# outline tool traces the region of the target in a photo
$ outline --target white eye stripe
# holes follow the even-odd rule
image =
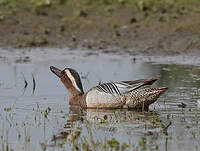
[[[81,91],[77,85],[76,81],[75,80],[70,71],[66,69],[65,72],[71,81],[73,85],[77,90],[81,92]]]

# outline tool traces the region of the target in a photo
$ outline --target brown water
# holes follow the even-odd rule
[[[12,150],[17,151],[23,150],[27,151],[40,150],[87,150],[87,146],[90,150],[140,150],[191,151],[200,150],[200,128],[199,124],[200,116],[200,110],[197,106],[197,100],[200,99],[200,66],[172,64],[156,61],[156,63],[149,59],[143,60],[141,56],[135,62],[132,56],[110,55],[86,52],[60,51],[49,54],[46,51],[36,52],[24,50],[18,54],[11,51],[2,50],[0,61],[0,125],[0,134],[1,138],[0,143],[1,148],[0,151]],[[165,94],[161,96],[157,102],[150,106],[150,112],[140,111],[116,110],[87,110],[81,111],[78,109],[70,108],[68,104],[68,96],[64,87],[57,77],[49,71],[50,64],[60,68],[70,67],[75,69],[80,73],[84,89],[87,90],[101,82],[128,80],[134,80],[144,78],[152,77],[160,75],[160,78],[156,84],[158,86],[166,86],[170,88]],[[31,57],[27,60],[23,60],[27,56]],[[34,76],[35,82],[33,81]]]

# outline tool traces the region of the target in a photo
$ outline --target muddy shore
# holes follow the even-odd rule
[[[27,4],[21,5],[12,5],[9,7],[4,7],[9,4],[0,4],[0,44],[3,48],[5,46],[21,48],[31,47],[66,48],[74,49],[81,48],[104,52],[125,52],[133,55],[137,55],[141,54],[146,55],[166,55],[187,55],[187,54],[200,56],[200,9],[199,11],[200,2],[195,1],[188,4],[182,3],[163,4],[158,6],[157,2],[150,5],[144,4],[130,4],[125,1],[115,3],[95,4],[85,3],[81,4],[73,2],[65,2],[59,1],[59,5],[46,1],[46,3],[35,5],[34,7]]]

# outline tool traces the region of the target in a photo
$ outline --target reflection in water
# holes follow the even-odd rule
[[[72,142],[76,139],[81,139],[86,136],[81,134],[84,128],[86,128],[89,136],[94,135],[95,131],[97,130],[105,133],[109,133],[111,135],[115,133],[121,133],[122,131],[131,137],[131,136],[136,134],[151,137],[156,140],[159,139],[159,132],[161,131],[163,135],[168,135],[167,131],[172,122],[165,121],[166,119],[161,120],[159,114],[153,111],[147,111],[135,110],[133,111],[125,109],[110,110],[100,109],[82,109],[78,107],[70,107],[70,113],[62,131],[57,135],[53,136],[54,145],[46,145],[46,147],[54,147],[59,145],[59,140],[65,139]],[[167,136],[166,141],[165,147],[167,150]],[[91,138],[88,138],[87,142],[91,142]],[[108,140],[107,136],[104,136],[104,139]],[[93,140],[96,144],[99,140]],[[95,149],[99,149],[97,144]],[[97,137],[92,139],[98,139]],[[75,124],[80,123],[82,124]]]
[[[200,120],[200,110],[197,106],[197,102],[200,98],[200,66],[194,66],[167,64],[158,64],[138,62],[134,63],[128,59],[118,58],[114,59],[98,56],[75,59],[70,57],[63,61],[53,61],[36,64],[20,64],[10,65],[0,64],[0,71],[1,75],[0,84],[0,132],[1,137],[0,144],[2,148],[6,146],[6,136],[8,139],[8,144],[11,149],[25,150],[24,144],[26,144],[26,150],[32,150],[28,147],[32,146],[33,150],[40,150],[42,145],[47,151],[50,144],[52,150],[66,150],[75,147],[80,148],[90,146],[91,151],[95,146],[100,148],[105,145],[105,147],[126,143],[123,147],[129,145],[128,150],[137,148],[141,150],[146,147],[147,150],[165,150],[172,151],[176,150],[187,151],[199,150],[200,142],[199,122]],[[69,108],[68,103],[68,97],[65,88],[55,76],[50,73],[49,68],[50,65],[55,65],[61,67],[71,67],[76,69],[81,73],[83,85],[86,90],[98,84],[99,81],[105,82],[127,80],[134,80],[143,78],[154,77],[159,75],[160,77],[156,85],[169,87],[169,90],[159,98],[159,101],[150,106],[150,111],[146,112],[125,110],[84,110]],[[22,72],[27,82],[26,91],[24,92],[25,83]],[[51,137],[55,135],[54,140],[57,144],[52,144]],[[35,85],[33,81],[32,74],[35,76]],[[90,65],[95,63],[95,67]],[[34,85],[34,94],[32,95]]]

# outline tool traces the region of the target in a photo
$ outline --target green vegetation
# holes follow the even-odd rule
[[[80,131],[80,127],[72,122],[79,122],[77,121],[71,121],[70,125],[69,130],[65,129],[65,131],[61,132],[61,136],[55,136],[51,142],[51,146],[45,142],[41,142],[41,148],[44,150],[49,147],[76,150],[92,151],[105,150],[105,151],[110,150],[116,151],[139,150],[146,150],[148,146],[148,142],[146,137],[142,137],[136,142],[129,142],[129,143],[121,141],[114,137],[110,139],[105,138],[103,141],[101,138],[95,135],[95,129],[92,128],[96,125],[85,119],[82,124],[86,126],[84,126],[87,130],[89,134],[80,134],[84,132],[84,130]],[[48,124],[51,123],[51,118],[55,116],[56,118],[54,122],[62,120],[62,116],[58,116],[58,114],[63,114],[62,112],[58,112],[52,111],[51,106],[44,109],[41,109],[39,105],[34,109],[33,109],[31,114],[25,115],[21,119],[25,118],[21,122],[16,120],[17,115],[15,112],[16,108],[14,103],[10,108],[4,108],[4,111],[1,112],[1,121],[4,121],[4,124],[9,124],[9,128],[2,128],[0,138],[1,136],[1,147],[2,151],[5,150],[11,150],[15,151],[10,140],[9,133],[10,133],[9,129],[16,131],[18,140],[15,141],[19,142],[23,142],[22,148],[25,146],[32,144],[36,145],[35,141],[31,133],[31,128],[37,129],[38,131],[43,130],[42,132],[45,136],[45,131],[47,131]],[[158,146],[152,145],[156,148]],[[70,115],[66,117],[68,119]],[[73,131],[72,128],[76,128]]]
[[[1,35],[0,40],[0,44],[18,47],[38,47],[49,46],[47,47],[57,46],[75,48],[80,46],[90,49],[105,49],[110,46],[124,48],[122,49],[137,47],[144,52],[151,49],[159,50],[161,49],[170,51],[173,53],[178,53],[187,49],[200,49],[200,39],[199,35],[200,31],[200,20],[198,19],[200,15],[200,0],[115,0],[34,0],[0,0],[0,29]]]
[[[197,0],[178,0],[180,1],[172,0],[122,0],[73,0],[70,1],[66,0],[32,0],[28,1],[24,0],[1,0],[0,3],[1,6],[5,6],[8,9],[12,9],[17,10],[23,8],[28,9],[26,8],[31,8],[39,14],[41,13],[39,9],[42,9],[50,7],[53,8],[63,6],[72,6],[76,7],[83,8],[78,14],[81,15],[85,16],[87,15],[84,11],[84,8],[87,8],[103,6],[106,8],[103,10],[111,13],[115,10],[115,6],[124,6],[135,7],[140,11],[156,12],[160,12],[164,13],[169,12],[173,9],[174,9],[180,13],[185,13],[189,10],[189,6],[187,5],[193,5],[200,2]]]

